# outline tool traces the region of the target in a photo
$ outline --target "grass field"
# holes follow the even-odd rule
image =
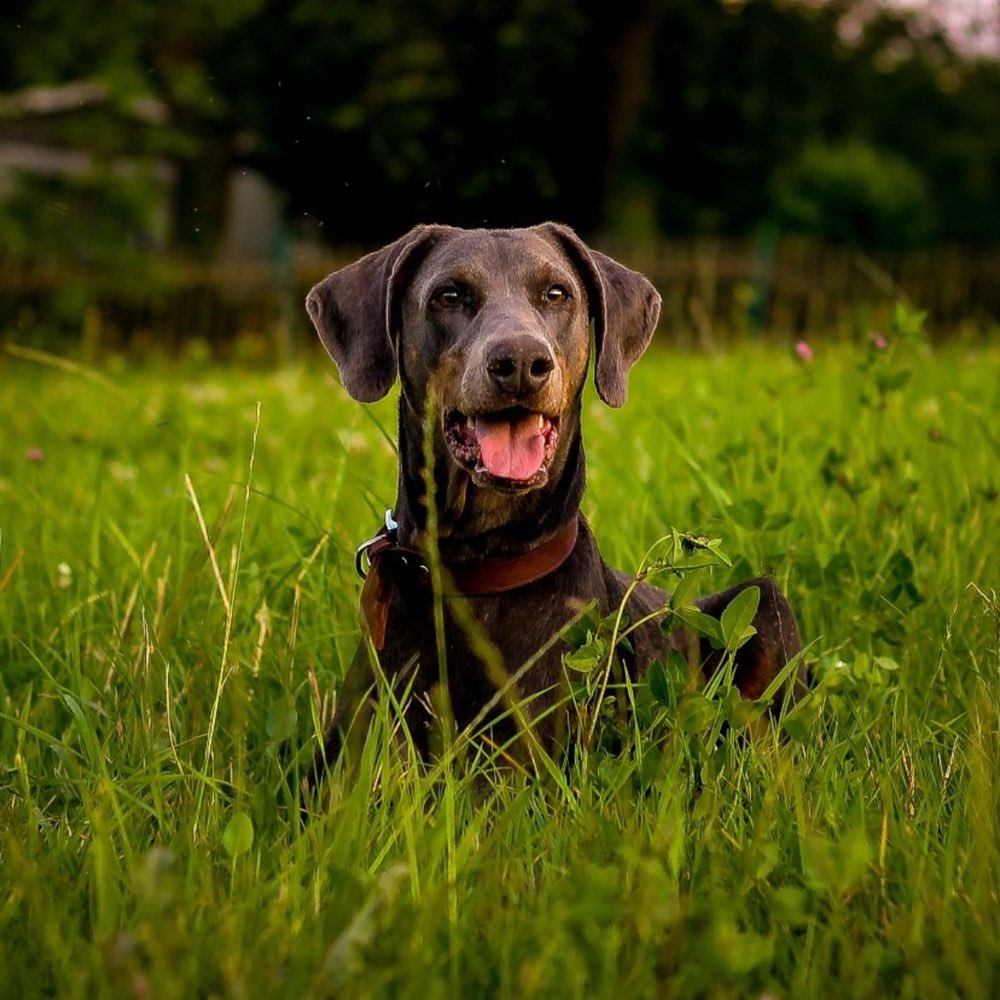
[[[761,345],[709,357],[652,350],[633,372],[630,403],[620,412],[585,402],[590,478],[585,508],[608,560],[633,570],[651,544],[673,528],[719,538],[730,562],[698,582],[705,591],[761,569],[773,573],[796,605],[815,687],[783,725],[751,741],[718,723],[732,709],[723,687],[706,699],[667,673],[645,697],[641,740],[583,755],[556,781],[475,766],[465,754],[423,768],[380,738],[392,715],[381,713],[355,783],[334,781],[327,813],[301,830],[295,789],[358,636],[352,550],[393,500],[392,401],[368,409],[349,402],[323,361],[272,373],[211,367],[193,360],[89,369],[0,355],[0,994],[12,997],[298,997],[993,996],[1000,987],[1000,530],[1000,347],[981,344],[928,350],[902,316],[887,345],[814,345],[811,361]]]

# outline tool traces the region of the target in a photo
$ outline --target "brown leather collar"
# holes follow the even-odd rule
[[[489,595],[510,591],[540,580],[563,565],[575,547],[579,532],[579,516],[576,516],[551,539],[520,555],[507,558],[487,560],[470,567],[445,567],[446,596],[458,594],[468,597]],[[389,608],[395,588],[394,576],[402,571],[426,575],[429,584],[429,572],[423,556],[419,551],[399,545],[396,526],[390,511],[386,511],[385,527],[359,547],[357,553],[357,570],[366,579],[361,594],[361,616],[364,627],[376,649],[383,649]],[[367,572],[363,567],[363,558],[368,560]]]

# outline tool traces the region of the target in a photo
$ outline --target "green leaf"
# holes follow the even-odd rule
[[[663,758],[662,751],[654,745],[650,745],[642,749],[639,761],[638,778],[641,787],[646,787],[654,781],[661,769]]]
[[[810,698],[805,698],[781,719],[781,726],[794,742],[804,744],[812,742],[819,709],[819,705]]]
[[[928,312],[916,309],[899,300],[894,305],[893,318],[893,324],[896,332],[906,339],[919,341],[923,339],[924,332],[923,328]]]
[[[853,561],[849,553],[844,550],[838,550],[828,561],[823,572],[828,586],[841,586],[852,579],[854,575],[854,568]]]
[[[668,653],[665,669],[668,683],[675,692],[683,692],[687,687],[691,678],[691,667],[683,654],[675,649],[671,649]]]
[[[774,943],[771,938],[754,932],[743,932],[735,921],[723,918],[714,922],[709,931],[697,945],[705,964],[725,977],[734,980],[741,979],[754,969],[771,961],[774,951]]]
[[[807,552],[796,558],[795,566],[798,579],[811,589],[816,589],[824,585],[824,571],[816,557],[813,553]]]
[[[906,385],[910,378],[911,373],[907,370],[893,370],[895,371],[877,372],[875,378],[876,385],[880,392],[884,393],[901,389]]]
[[[254,830],[252,821],[249,815],[243,812],[235,812],[223,832],[222,840],[223,846],[229,856],[234,858],[248,851],[252,847],[254,836]]]
[[[266,735],[273,741],[279,743],[286,741],[294,735],[297,724],[297,713],[292,698],[285,697],[274,703],[269,710],[265,724]]]
[[[696,607],[689,605],[672,609],[672,614],[678,619],[695,632],[708,638],[714,646],[721,648],[725,645],[720,624],[718,620],[706,614]]]
[[[808,891],[794,886],[783,886],[773,890],[770,896],[770,908],[776,920],[793,928],[804,925],[808,921],[812,907],[812,897]]]
[[[898,547],[890,556],[886,565],[886,572],[899,582],[908,582],[913,580],[915,568],[913,561],[909,555]]]
[[[698,583],[698,573],[695,571],[682,571],[682,575],[670,596],[671,607],[684,606],[689,605]]]
[[[713,720],[715,715],[715,705],[703,695],[696,693],[688,693],[681,700],[678,715],[678,722],[682,729],[690,735],[695,735],[705,730]]]
[[[756,613],[760,597],[760,589],[754,585],[746,588],[734,597],[723,611],[720,620],[723,643],[728,652],[733,652],[745,643],[757,631],[750,623]]]
[[[599,626],[600,620],[595,602],[591,602],[580,613],[578,617],[561,631],[560,636],[567,645],[575,649],[591,641]]]
[[[802,856],[803,872],[808,883],[816,889],[839,894],[850,888],[863,877],[867,870],[872,853],[863,827],[858,826],[845,832],[839,841],[832,841],[819,835],[807,836],[802,843]]]
[[[647,673],[647,683],[652,697],[663,706],[668,708],[672,707],[673,701],[670,686],[662,662],[656,659],[650,666]]]
[[[604,640],[595,638],[583,645],[578,649],[564,656],[564,663],[569,668],[582,673],[589,673],[600,663],[604,656],[606,647]]]
[[[742,730],[751,722],[761,717],[767,709],[767,704],[762,702],[749,700],[742,697],[737,687],[732,686],[726,693],[723,703],[726,720],[733,729]]]
[[[274,791],[267,784],[262,782],[255,787],[250,799],[250,810],[254,829],[264,835],[272,830],[279,818],[278,807]]]
[[[729,517],[742,527],[754,530],[760,529],[764,524],[767,518],[766,508],[762,502],[755,498],[748,498],[738,502],[731,507],[728,513]]]
[[[745,865],[749,876],[755,881],[765,880],[777,866],[779,859],[779,852],[778,845],[772,841],[766,840],[760,843],[747,848],[745,854]]]
[[[900,670],[898,661],[886,656],[875,656],[872,661],[879,666],[884,671],[896,671]]]

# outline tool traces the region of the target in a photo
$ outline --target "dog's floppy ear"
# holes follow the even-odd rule
[[[619,407],[626,402],[628,371],[649,344],[659,317],[661,298],[652,284],[643,275],[624,266],[607,256],[591,249],[567,226],[547,222],[541,228],[553,236],[577,267],[587,287],[590,315],[595,325],[595,383],[601,399],[610,406]]]
[[[391,244],[331,274],[312,288],[306,299],[306,308],[324,346],[336,364],[344,387],[354,399],[365,402],[378,400],[387,394],[396,378],[397,360],[394,334],[398,319],[398,308],[406,277],[445,227],[419,226]]]

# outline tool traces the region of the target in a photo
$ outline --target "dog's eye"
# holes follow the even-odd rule
[[[557,303],[562,302],[569,298],[569,293],[562,285],[554,284],[547,289],[543,296],[545,301],[551,303]]]
[[[462,290],[455,286],[446,286],[433,293],[432,300],[434,304],[446,307],[452,307],[460,305],[463,301],[465,297]]]

